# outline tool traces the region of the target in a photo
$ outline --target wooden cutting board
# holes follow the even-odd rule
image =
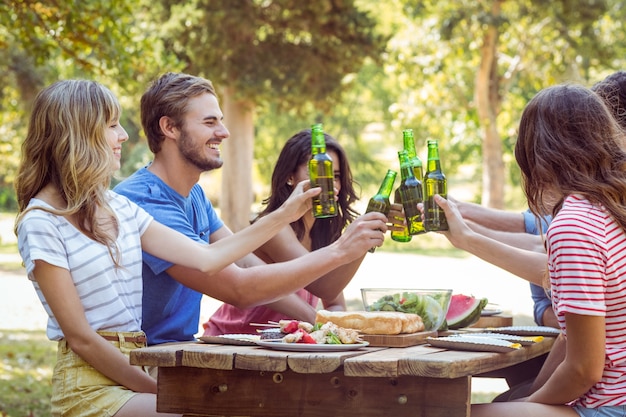
[[[437,331],[424,331],[410,334],[386,335],[368,335],[362,334],[360,338],[370,343],[370,346],[377,347],[407,347],[426,343],[425,339],[428,337],[437,337]]]
[[[496,315],[488,316],[484,316],[480,318],[477,322],[470,327],[478,328],[499,327],[507,327],[513,325],[513,320],[512,316],[505,314],[498,314]]]

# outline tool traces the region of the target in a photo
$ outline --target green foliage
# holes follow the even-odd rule
[[[86,0],[79,2],[53,2],[11,1],[1,0],[0,5],[0,44],[2,51],[16,57],[32,56],[34,67],[45,67],[59,56],[71,60],[71,66],[78,67],[90,74],[117,76],[123,79],[132,79],[146,70],[146,66],[151,63],[150,55],[151,45],[135,19],[137,2],[126,0]]]
[[[314,103],[319,112],[331,109],[339,94],[350,86],[344,77],[358,71],[365,58],[379,59],[387,40],[373,29],[376,22],[370,15],[356,8],[352,0],[339,2],[327,0],[312,2],[289,0],[262,1],[196,0],[180,4],[165,0],[160,3],[163,7],[161,11],[168,19],[162,27],[162,35],[168,48],[176,52],[177,56],[188,64],[187,71],[210,78],[217,86],[233,88],[240,97],[258,104],[271,103],[281,109],[299,108],[308,103]]]
[[[294,110],[281,111],[273,104],[267,106],[260,111],[257,123],[255,150],[255,160],[263,184],[269,184],[272,171],[280,150],[289,137],[301,130],[309,128],[313,122],[323,122],[325,131],[339,141],[349,156],[353,177],[362,188],[364,198],[368,198],[370,191],[379,185],[382,173],[386,172],[389,159],[395,164],[395,154],[392,159],[385,154],[387,146],[401,146],[401,133],[388,130],[391,122],[387,107],[391,104],[388,93],[383,87],[384,74],[381,67],[371,60],[367,60],[359,73],[355,74],[352,88],[341,96],[341,100],[334,103],[333,111],[321,117],[317,108],[310,103],[298,111]],[[361,106],[362,102],[368,102],[369,106]]]
[[[23,417],[27,416],[40,417],[50,416],[51,378],[56,356],[56,343],[49,341],[43,331],[18,331],[0,330],[0,415],[8,417]]]
[[[442,163],[453,187],[461,177],[476,185],[478,196],[481,182],[482,134],[475,108],[474,89],[482,33],[487,24],[496,24],[500,32],[498,51],[498,94],[502,97],[497,120],[503,146],[510,202],[519,202],[519,172],[512,156],[518,120],[525,103],[542,87],[567,80],[590,85],[624,65],[626,7],[618,0],[575,0],[502,2],[500,18],[491,17],[491,1],[395,0],[380,2],[365,0],[301,2],[296,0],[212,0],[172,1],[88,0],[77,2],[0,1],[0,207],[12,207],[12,185],[19,156],[19,144],[25,133],[29,106],[39,88],[57,79],[74,77],[93,78],[110,86],[120,99],[124,110],[122,122],[131,136],[124,146],[123,177],[150,160],[139,124],[139,96],[151,79],[161,72],[182,70],[211,78],[218,87],[233,87],[236,94],[257,103],[255,156],[261,184],[268,184],[276,152],[289,136],[319,119],[348,151],[356,180],[362,185],[365,197],[379,181],[380,173],[393,163],[402,128],[412,127],[416,133],[418,153],[424,159],[426,139],[438,138],[442,148]]]
[[[612,33],[618,39],[624,38],[624,5],[619,1],[563,0],[546,3],[538,0],[500,2],[501,14],[497,18],[491,15],[491,6],[498,0],[475,2],[470,0],[438,1],[399,0],[404,12],[400,29],[389,42],[387,73],[401,93],[392,109],[396,121],[415,129],[418,136],[438,138],[445,153],[446,172],[453,177],[462,167],[473,166],[473,179],[480,184],[482,133],[475,110],[474,87],[479,61],[482,35],[489,24],[499,29],[498,47],[497,90],[500,100],[497,123],[506,152],[503,157],[513,189],[519,182],[519,174],[510,150],[515,142],[517,124],[525,103],[540,89],[551,84],[568,81],[590,84],[602,78],[598,68],[623,68],[624,43],[607,42]]]
[[[30,105],[39,90],[44,86],[62,78],[90,78],[98,80],[111,88],[120,98],[123,107],[129,110],[127,120],[138,120],[137,96],[160,69],[162,65],[175,69],[179,68],[173,56],[163,52],[145,8],[138,1],[122,0],[87,0],[79,2],[41,2],[0,0],[0,159],[0,208],[13,209],[15,200],[12,186],[19,161],[20,142],[25,135]],[[125,124],[131,134],[128,149],[135,147],[139,139],[138,130],[131,122]]]

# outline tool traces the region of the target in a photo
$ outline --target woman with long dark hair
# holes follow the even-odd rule
[[[274,263],[294,259],[310,252],[329,245],[340,237],[344,229],[359,215],[353,206],[358,197],[346,153],[339,143],[331,135],[325,134],[326,149],[333,161],[334,177],[334,185],[337,197],[338,215],[334,217],[315,219],[310,211],[284,229],[254,252],[265,262]],[[297,319],[313,322],[317,306],[320,299],[303,287],[292,296],[271,304],[247,309],[240,309],[228,304],[222,305],[204,325],[206,335],[242,333],[256,333],[256,328],[249,323],[264,323],[286,319]],[[307,129],[295,134],[286,142],[278,158],[272,175],[270,195],[263,202],[265,207],[257,216],[257,220],[275,211],[291,193],[295,185],[308,178],[308,163],[311,157],[311,130]],[[347,284],[358,268],[363,258],[358,259],[335,270],[330,273]],[[346,305],[342,292],[333,299],[321,299],[323,307],[328,310],[346,310]]]

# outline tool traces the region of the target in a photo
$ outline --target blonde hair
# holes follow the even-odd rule
[[[88,237],[109,247],[110,251],[117,253],[114,238],[104,232],[103,225],[98,223],[96,214],[99,208],[110,214],[117,229],[117,219],[105,199],[112,175],[112,153],[105,137],[106,128],[120,117],[120,105],[111,91],[97,82],[84,80],[65,80],[54,83],[40,92],[34,102],[26,137],[22,145],[21,161],[15,183],[18,205],[18,217],[16,221],[16,230],[20,220],[30,209],[40,209],[62,216],[75,216],[80,230]],[[49,184],[55,188],[65,203],[65,207],[52,209],[39,206],[27,207],[33,197]]]

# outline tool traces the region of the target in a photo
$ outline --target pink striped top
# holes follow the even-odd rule
[[[574,403],[591,409],[606,405],[622,405],[626,403],[626,235],[604,208],[592,205],[588,200],[573,195],[566,198],[563,207],[551,224],[547,233],[548,263],[552,293],[552,303],[565,336],[567,332],[565,325],[565,313],[605,317],[606,329],[606,351],[605,366],[602,379]]]

